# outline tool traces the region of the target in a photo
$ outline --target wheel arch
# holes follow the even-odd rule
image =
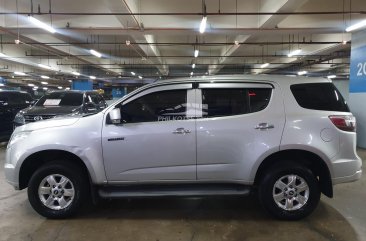
[[[254,181],[254,185],[258,185],[266,172],[272,167],[279,164],[284,162],[303,165],[307,167],[312,171],[319,181],[321,192],[325,195],[329,197],[333,197],[333,187],[331,178],[331,174],[328,166],[324,159],[318,155],[312,152],[304,150],[296,149],[290,150],[284,150],[273,153],[265,158],[260,164],[256,171]]]
[[[30,179],[33,174],[38,168],[47,163],[56,160],[64,160],[71,163],[76,164],[81,168],[89,178],[90,182],[92,178],[90,174],[89,169],[85,163],[81,158],[74,154],[70,152],[63,150],[57,150],[52,149],[48,150],[44,150],[36,152],[28,156],[22,163],[19,173],[19,191],[27,187]]]

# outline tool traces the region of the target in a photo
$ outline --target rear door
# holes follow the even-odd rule
[[[250,174],[253,167],[259,164],[262,157],[269,153],[274,152],[279,150],[280,142],[285,120],[284,109],[281,96],[277,87],[271,84],[254,84],[234,83],[230,84],[226,83],[216,83],[212,84],[199,84],[198,95],[201,95],[202,105],[202,109],[201,118],[197,118],[197,174],[198,180],[250,182],[254,179]]]

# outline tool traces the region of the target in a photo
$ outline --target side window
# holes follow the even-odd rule
[[[334,111],[349,112],[349,108],[348,108],[347,104],[340,93],[335,86],[331,83],[310,83],[308,84],[299,84],[291,85],[291,90],[298,104],[303,108],[317,110]]]
[[[19,93],[13,92],[11,93],[9,93],[9,104],[14,105],[16,105],[23,104],[22,99]]]
[[[0,106],[7,106],[9,103],[9,99],[7,95],[5,94],[7,93],[1,93],[0,96]]]
[[[270,100],[272,89],[266,88],[249,88],[248,91],[249,104],[250,112],[257,112],[262,110],[266,108]]]
[[[178,120],[182,120],[186,118],[186,114],[187,90],[168,90],[166,91],[161,91],[148,94],[141,97],[137,99],[122,105],[121,110],[121,115],[123,120],[128,123],[147,122],[167,121]]]
[[[30,94],[24,94],[25,103],[28,104],[32,103],[33,100]]]
[[[202,89],[202,101],[203,107],[202,109],[203,113],[203,117],[213,117],[228,116],[245,114],[255,112],[257,112],[266,108],[269,102],[271,94],[271,89],[267,88],[224,88],[221,89],[217,88],[210,89]]]

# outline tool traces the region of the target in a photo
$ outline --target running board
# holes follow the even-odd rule
[[[103,198],[116,198],[151,197],[186,197],[209,196],[225,196],[229,195],[231,196],[236,195],[245,196],[250,194],[250,188],[251,187],[237,184],[194,184],[190,185],[184,184],[185,185],[179,184],[175,185],[131,185],[111,186],[107,186],[99,187],[98,190],[99,195]]]

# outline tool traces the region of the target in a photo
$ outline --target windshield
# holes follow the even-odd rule
[[[62,92],[55,92],[44,95],[36,104],[36,106],[78,106],[82,105],[83,101],[83,93]]]

